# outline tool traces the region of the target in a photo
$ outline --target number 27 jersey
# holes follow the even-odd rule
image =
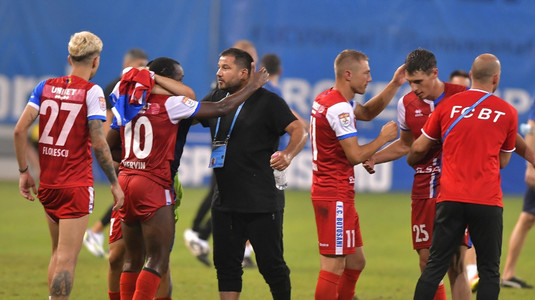
[[[93,186],[91,144],[87,120],[98,119],[106,121],[106,111],[105,100],[102,89],[97,85],[76,76],[66,76],[43,81],[34,89],[27,104],[39,110],[39,160],[41,169],[40,180],[40,186],[47,188],[60,188],[82,186]]]

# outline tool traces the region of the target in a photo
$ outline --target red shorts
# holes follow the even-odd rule
[[[54,222],[58,223],[59,219],[69,219],[82,217],[88,214],[92,213],[94,205],[94,191],[93,187],[75,187],[59,189],[52,189],[40,187],[38,190],[38,197],[44,208],[46,213]]]
[[[411,223],[412,233],[413,249],[417,250],[430,248],[432,241],[432,236],[436,211],[436,198],[432,198],[428,199],[412,199],[411,204]],[[468,235],[466,229],[462,244],[469,246],[468,245]]]
[[[109,242],[110,244],[122,238],[121,221],[120,211],[112,211],[110,220],[110,224],[109,229],[110,227],[109,236]]]
[[[312,200],[315,213],[320,254],[327,255],[344,255],[356,253],[356,248],[363,246],[359,223],[359,218],[353,202],[330,201]]]
[[[174,205],[175,199],[174,192],[171,186],[167,189],[155,182],[141,175],[129,175],[123,176],[119,175],[118,181],[125,194],[125,199],[124,204],[121,210],[121,220],[126,223],[140,223],[149,220],[156,211],[162,207],[170,205]]]

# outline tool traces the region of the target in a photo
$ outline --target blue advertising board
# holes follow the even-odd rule
[[[449,73],[456,69],[469,70],[473,59],[481,53],[490,52],[500,59],[502,66],[501,84],[496,94],[517,108],[520,123],[527,120],[535,89],[535,2],[526,0],[377,0],[320,0],[298,1],[267,0],[132,1],[25,1],[7,0],[0,3],[0,124],[14,124],[25,106],[29,93],[40,80],[54,76],[61,76],[68,72],[67,55],[67,42],[73,32],[89,30],[100,36],[104,43],[100,69],[92,80],[103,87],[120,73],[123,54],[131,47],[142,47],[151,57],[168,56],[180,61],[185,71],[184,82],[192,87],[200,100],[209,91],[217,70],[218,53],[242,38],[254,42],[260,57],[267,53],[275,53],[282,59],[283,71],[280,84],[285,99],[303,118],[308,119],[312,102],[316,95],[334,83],[333,61],[337,54],[344,49],[358,49],[369,56],[373,79],[364,95],[356,96],[356,101],[365,102],[383,89],[409,52],[420,47],[431,51],[437,56],[440,79],[447,82]],[[185,186],[200,186],[208,183],[212,171],[207,168],[210,150],[208,130],[199,126],[192,126],[179,172]],[[377,173],[369,176],[360,165],[355,168],[358,191],[381,192],[410,190],[414,171],[406,165],[405,159],[377,166]],[[405,84],[382,114],[370,122],[358,122],[359,143],[365,143],[376,137],[384,123],[397,118],[396,107],[398,98],[411,90]],[[311,181],[311,153],[309,144],[294,160],[288,172],[290,188],[309,189]],[[509,166],[501,172],[504,193],[522,193],[526,187],[523,181],[525,162],[515,154]]]

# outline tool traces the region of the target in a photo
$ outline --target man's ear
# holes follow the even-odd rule
[[[100,59],[100,55],[96,56],[93,60],[92,65],[93,68],[97,68],[99,65]]]
[[[240,76],[242,79],[246,79],[249,78],[250,74],[249,70],[246,68],[242,68],[240,72]]]
[[[344,78],[346,81],[350,81],[352,76],[352,71],[348,69],[349,70],[345,70],[344,73]]]
[[[438,68],[433,68],[431,72],[431,73],[433,77],[433,78],[437,78],[438,76]]]

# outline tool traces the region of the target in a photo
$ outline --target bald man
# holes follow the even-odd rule
[[[515,148],[518,116],[514,107],[492,94],[499,85],[501,70],[499,61],[493,54],[482,54],[474,60],[470,73],[472,85],[469,90],[450,97],[449,101],[437,107],[422,130],[422,134],[413,144],[407,158],[409,164],[414,165],[424,158],[428,151],[438,143],[442,143],[443,154],[441,190],[437,200],[435,224],[429,260],[417,283],[414,299],[433,299],[437,286],[447,271],[459,240],[463,238],[465,227],[469,227],[472,240],[477,252],[477,262],[480,278],[477,299],[493,300],[498,299],[500,284],[499,266],[502,242],[503,218],[503,206],[500,182],[500,169],[507,165]]]

